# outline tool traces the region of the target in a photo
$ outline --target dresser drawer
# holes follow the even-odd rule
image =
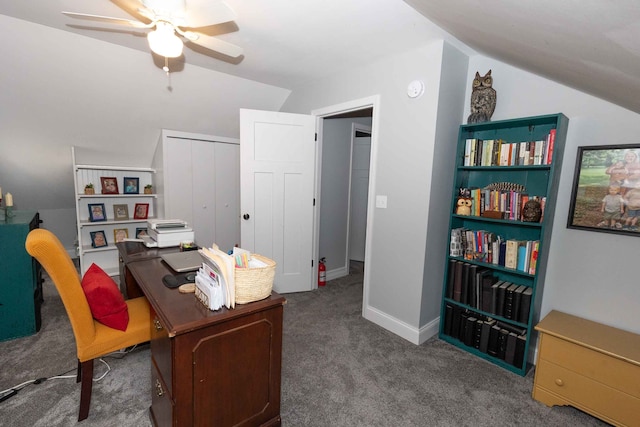
[[[151,377],[152,383],[152,396],[151,415],[155,427],[172,426],[173,421],[174,405],[170,395],[167,391],[166,385],[162,379],[152,362],[152,373]]]
[[[538,362],[536,369],[535,388],[542,388],[551,393],[561,396],[571,405],[584,410],[604,420],[630,426],[640,426],[640,399],[629,395],[557,365],[543,359]]]
[[[152,360],[155,364],[159,375],[167,385],[167,391],[173,396],[172,383],[173,374],[172,367],[172,355],[171,340],[169,337],[166,329],[161,322],[155,312],[151,309],[151,340],[150,345]]]
[[[640,399],[640,367],[605,353],[593,350],[555,337],[547,334],[542,334],[539,355],[540,359],[568,368],[572,371]],[[640,406],[637,411],[640,413]]]

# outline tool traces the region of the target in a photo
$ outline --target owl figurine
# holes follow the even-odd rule
[[[457,203],[456,214],[459,215],[467,216],[471,214],[472,198],[461,197],[457,199]]]
[[[481,77],[477,71],[473,81],[470,105],[470,114],[468,118],[468,124],[477,123],[489,121],[495,109],[497,96],[495,91],[492,87],[491,69],[488,73]]]

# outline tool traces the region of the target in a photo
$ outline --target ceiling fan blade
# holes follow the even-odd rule
[[[120,18],[102,16],[98,15],[79,13],[71,12],[67,12],[63,11],[62,13],[67,16],[74,18],[81,19],[85,19],[121,25],[127,25],[138,28],[149,28],[156,24],[153,23],[147,24],[138,21]]]
[[[190,42],[195,44],[220,53],[230,57],[240,57],[243,53],[243,49],[238,46],[219,39],[214,37],[199,34],[197,39],[193,40],[189,35],[195,34],[191,32],[187,32],[185,36]]]
[[[236,13],[224,2],[215,2],[204,0],[192,0],[188,2],[184,27],[194,28],[215,25],[235,20],[237,17]]]

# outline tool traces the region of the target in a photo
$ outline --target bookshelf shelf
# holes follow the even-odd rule
[[[530,370],[530,354],[541,304],[549,245],[568,120],[562,113],[460,126],[455,163],[455,175],[449,229],[450,236],[441,310],[440,338],[466,351],[522,376]],[[538,200],[543,211],[539,221],[524,221],[525,202],[532,199]],[[458,194],[472,193],[471,215],[456,214]],[[486,213],[497,217],[482,216],[485,210],[495,211]]]

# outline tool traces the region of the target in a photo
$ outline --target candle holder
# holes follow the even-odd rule
[[[15,216],[15,214],[13,210],[13,206],[8,206],[4,208],[0,207],[0,217],[4,220],[6,220]]]

